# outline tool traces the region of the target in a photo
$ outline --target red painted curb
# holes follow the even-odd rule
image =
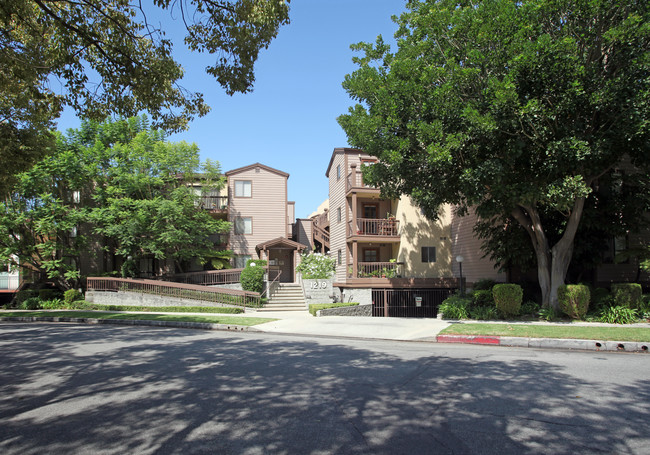
[[[459,335],[437,335],[437,342],[444,343],[456,343],[475,344],[500,345],[500,337],[481,336]]]

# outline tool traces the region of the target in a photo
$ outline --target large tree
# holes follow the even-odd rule
[[[624,162],[647,179],[649,142],[648,105],[650,98],[650,7],[648,2],[632,0],[501,0],[469,1],[408,1],[408,11],[398,18],[397,51],[393,53],[379,36],[375,44],[360,43],[352,47],[366,54],[355,60],[360,69],[347,76],[343,85],[353,99],[361,102],[338,118],[352,145],[380,158],[380,163],[368,169],[368,177],[388,195],[408,194],[433,218],[442,203],[456,204],[462,213],[472,206],[483,220],[509,216],[525,230],[534,251],[544,304],[557,306],[557,287],[563,284],[573,251],[574,240],[586,203],[599,179]],[[558,238],[551,243],[541,215],[552,211],[562,219]]]
[[[99,121],[112,114],[128,117],[144,111],[151,115],[156,125],[170,131],[182,130],[194,116],[206,114],[209,109],[200,93],[193,93],[178,85],[184,71],[172,56],[174,43],[166,36],[160,20],[161,12],[184,22],[188,31],[184,41],[189,50],[214,54],[214,63],[205,69],[230,94],[249,91],[254,81],[253,67],[260,50],[268,46],[281,25],[288,23],[288,0],[156,0],[147,6],[136,0],[0,0],[0,159],[4,164],[0,176],[0,192],[4,193],[11,177],[54,148],[53,123],[65,105],[74,108],[79,117]]]
[[[28,171],[19,175],[10,197],[0,205],[0,261],[29,266],[43,278],[53,281],[62,288],[78,287],[81,279],[80,267],[82,260],[89,261],[103,250],[120,258],[126,273],[130,264],[137,264],[141,258],[171,259],[179,266],[190,260],[205,262],[219,255],[209,236],[229,231],[229,223],[215,219],[199,208],[201,194],[193,186],[197,173],[201,173],[201,188],[208,191],[220,188],[225,182],[216,162],[199,163],[199,150],[195,144],[165,142],[161,131],[149,127],[145,116],[114,122],[85,122],[79,130],[70,130],[67,136],[59,136],[56,152],[40,161]]]

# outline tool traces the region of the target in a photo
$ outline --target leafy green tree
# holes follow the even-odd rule
[[[192,93],[179,84],[185,70],[171,57],[174,44],[165,34],[163,23],[151,20],[167,13],[185,24],[187,31],[184,43],[191,51],[204,52],[214,56],[214,63],[205,68],[229,94],[250,92],[254,79],[254,64],[261,49],[268,47],[282,25],[288,23],[289,0],[156,0],[149,5],[129,0],[2,0],[0,7],[0,158],[11,167],[4,166],[0,183],[8,182],[9,178],[54,148],[54,138],[49,132],[64,106],[71,106],[80,117],[100,121],[112,114],[128,117],[147,111],[159,126],[171,131],[182,130],[193,117],[205,115],[209,109],[200,93]]]
[[[574,240],[586,203],[599,179],[625,160],[647,177],[649,77],[650,5],[633,0],[554,0],[414,1],[407,2],[408,11],[398,18],[398,49],[394,54],[379,36],[375,44],[361,43],[352,47],[366,55],[354,59],[360,68],[345,78],[344,89],[360,103],[338,118],[352,145],[380,158],[380,163],[369,168],[366,176],[388,196],[408,194],[433,218],[442,203],[456,204],[461,214],[474,206],[480,218],[511,217],[524,229],[534,250],[543,303],[557,308],[557,288],[563,284],[573,252]],[[546,211],[555,213],[562,218],[561,235],[552,244],[541,214]]]
[[[101,246],[109,253],[122,258],[124,275],[133,275],[135,266],[141,258],[173,259],[178,267],[190,260],[202,262],[219,255],[209,238],[212,234],[229,231],[229,223],[212,218],[208,213],[198,208],[200,195],[191,184],[201,174],[202,187],[206,192],[220,187],[225,183],[217,162],[200,163],[198,149],[195,144],[165,142],[163,133],[150,127],[145,116],[114,122],[85,122],[79,130],[70,130],[67,137],[59,136],[56,153],[44,159],[27,172],[19,175],[19,183],[4,204],[0,205],[0,260],[25,263],[48,279],[53,280],[62,288],[78,287],[80,261]]]

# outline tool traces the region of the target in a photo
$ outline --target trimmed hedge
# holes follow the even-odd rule
[[[640,284],[636,283],[618,283],[611,286],[614,303],[615,306],[620,306],[636,310],[640,308],[642,301],[642,288]]]
[[[522,287],[516,284],[497,284],[491,289],[496,306],[500,313],[506,316],[515,316],[519,314],[523,297],[523,292]]]
[[[309,312],[314,316],[316,316],[317,311],[324,309],[333,308],[356,306],[360,303],[323,303],[319,304],[309,304]]]
[[[246,267],[242,270],[240,279],[243,290],[253,292],[262,293],[264,286],[264,268],[268,262],[264,260],[251,260],[253,259],[247,261]],[[250,264],[256,264],[253,266]]]
[[[590,291],[587,285],[561,285],[558,289],[558,297],[560,309],[568,316],[573,319],[583,319],[586,314],[589,307],[590,299]]]
[[[495,306],[495,302],[491,290],[476,290],[471,293],[472,303],[473,308],[485,307],[489,307],[491,308]]]

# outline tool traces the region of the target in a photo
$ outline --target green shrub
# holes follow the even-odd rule
[[[458,295],[452,295],[443,301],[438,310],[444,319],[465,319],[469,318],[469,310],[472,302],[471,298]]]
[[[263,291],[264,283],[264,277],[266,261],[262,260],[249,260],[241,273],[241,284],[243,290],[260,293]]]
[[[34,297],[38,298],[38,291],[33,289],[25,289],[27,290],[18,291],[16,294],[16,303],[17,307],[21,308],[22,303],[28,299],[30,298],[34,298]]]
[[[546,306],[542,307],[541,307],[538,313],[539,318],[546,321],[551,321],[557,319],[557,314],[554,308]]]
[[[469,318],[477,320],[493,320],[498,319],[498,312],[495,306],[489,307],[484,307],[476,307],[470,308],[469,313]]]
[[[38,296],[40,300],[45,301],[61,297],[61,293],[58,289],[54,289],[47,288],[43,289],[38,290]]]
[[[328,279],[332,277],[334,273],[336,264],[336,259],[319,253],[310,253],[301,255],[301,262],[296,267],[296,271],[301,273],[303,279]]]
[[[495,302],[491,290],[474,290],[471,295],[472,301],[472,307],[475,308],[483,307],[487,308],[491,308],[495,307]]]
[[[64,292],[64,301],[67,303],[71,303],[79,300],[83,300],[83,294],[79,291],[75,289],[70,289]]]
[[[316,316],[317,311],[324,309],[333,308],[353,306],[359,305],[359,303],[323,303],[319,304],[309,304],[309,312],[314,316]]]
[[[483,290],[487,291],[491,291],[492,287],[497,283],[493,279],[489,279],[485,278],[484,279],[480,279],[474,283],[473,288],[474,291],[479,291]]]
[[[642,301],[642,288],[640,284],[636,283],[620,283],[612,285],[612,294],[615,306],[623,306],[632,309],[639,309]]]
[[[37,297],[29,297],[20,303],[19,308],[25,310],[33,310],[40,309],[41,307],[41,302],[39,298]]]
[[[560,309],[568,316],[573,319],[583,319],[587,312],[590,301],[590,292],[588,287],[584,285],[561,285],[558,289],[558,297]]]
[[[540,309],[540,305],[536,302],[531,300],[527,300],[521,305],[520,312],[521,315],[537,315]]]
[[[492,290],[494,300],[498,311],[506,317],[518,315],[520,311],[523,295],[523,291],[520,285],[514,284],[496,284]]]
[[[43,309],[50,310],[55,310],[67,308],[67,305],[63,300],[55,298],[49,300],[41,301],[41,306]]]
[[[600,321],[602,322],[614,324],[630,324],[636,322],[638,318],[637,311],[633,309],[629,308],[625,306],[616,306],[607,308],[601,311],[600,317]]]

